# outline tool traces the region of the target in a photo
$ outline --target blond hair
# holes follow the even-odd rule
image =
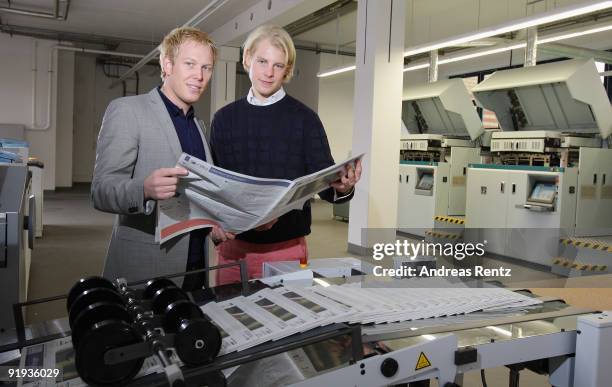
[[[249,69],[246,60],[251,57],[256,48],[258,43],[263,40],[269,40],[272,45],[282,51],[285,56],[287,71],[284,78],[284,82],[288,82],[292,77],[296,59],[296,53],[294,44],[290,36],[282,27],[275,25],[262,25],[251,32],[247,38],[243,46],[243,67],[248,73]]]
[[[215,63],[217,55],[217,49],[213,41],[206,32],[204,32],[196,28],[188,27],[178,27],[169,32],[164,38],[160,46],[160,54],[159,59],[161,70],[161,75],[162,81],[165,77],[163,61],[167,56],[173,64],[176,56],[177,56],[179,48],[183,43],[190,40],[210,47],[213,55],[213,64]]]

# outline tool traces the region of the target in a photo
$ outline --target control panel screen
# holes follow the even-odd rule
[[[548,204],[553,204],[556,192],[556,188],[554,183],[550,182],[536,182],[529,198],[529,201],[538,202]]]
[[[432,190],[434,181],[433,178],[433,173],[422,173],[417,184],[416,189],[423,190]]]

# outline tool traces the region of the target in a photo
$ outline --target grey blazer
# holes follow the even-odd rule
[[[91,194],[94,207],[99,210],[117,214],[105,262],[103,276],[112,279],[122,277],[132,281],[185,271],[189,242],[188,234],[173,239],[161,245],[154,241],[155,234],[156,214],[154,201],[144,201],[143,181],[156,169],[170,167],[174,167],[182,151],[180,143],[168,111],[157,90],[153,89],[147,94],[116,99],[110,103],[105,113],[97,142],[96,159],[91,190]],[[195,119],[196,124],[200,130],[208,162],[213,160],[204,133],[202,123]],[[177,278],[176,283],[182,283],[182,278]]]

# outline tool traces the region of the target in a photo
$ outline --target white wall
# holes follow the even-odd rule
[[[318,84],[316,75],[319,69],[319,56],[316,52],[303,50],[297,50],[296,59],[296,63],[293,77],[289,83],[284,86],[287,93],[296,98],[316,112],[317,111],[319,95]]]
[[[336,161],[340,161],[348,157],[352,147],[353,117],[354,72],[348,72],[329,77],[319,78],[319,94],[318,113],[325,128],[328,138],[332,155]],[[330,68],[350,63],[354,63],[355,59],[354,57],[332,55],[332,54],[319,54],[321,71]]]
[[[71,128],[67,123],[72,115],[72,93],[73,73],[71,69],[73,55],[65,52],[60,52],[57,60],[64,68],[59,73],[60,80],[56,79],[57,68],[49,63],[53,62],[51,54],[56,42],[4,34],[0,34],[0,86],[0,122],[11,124],[22,124],[26,126],[26,139],[30,144],[30,155],[37,157],[45,164],[43,179],[43,189],[54,189],[56,185],[56,176],[58,169],[56,162],[56,154],[65,151],[64,147],[71,142],[70,135]],[[65,167],[67,160],[63,157],[59,157],[60,166]],[[58,124],[65,125],[59,132],[60,139],[58,144]],[[36,111],[34,117],[32,111],[34,107],[33,95],[35,95]],[[60,173],[60,180],[63,184],[66,176]],[[32,130],[33,126],[46,129],[44,130]],[[51,113],[49,118],[49,102],[51,100]],[[36,92],[34,92],[34,74],[36,83]],[[49,79],[51,79],[51,95],[49,88]]]

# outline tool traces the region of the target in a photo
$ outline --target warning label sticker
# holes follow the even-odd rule
[[[430,367],[431,365],[430,361],[424,353],[425,352],[421,352],[417,361],[415,368],[415,370],[420,370],[424,368]]]

